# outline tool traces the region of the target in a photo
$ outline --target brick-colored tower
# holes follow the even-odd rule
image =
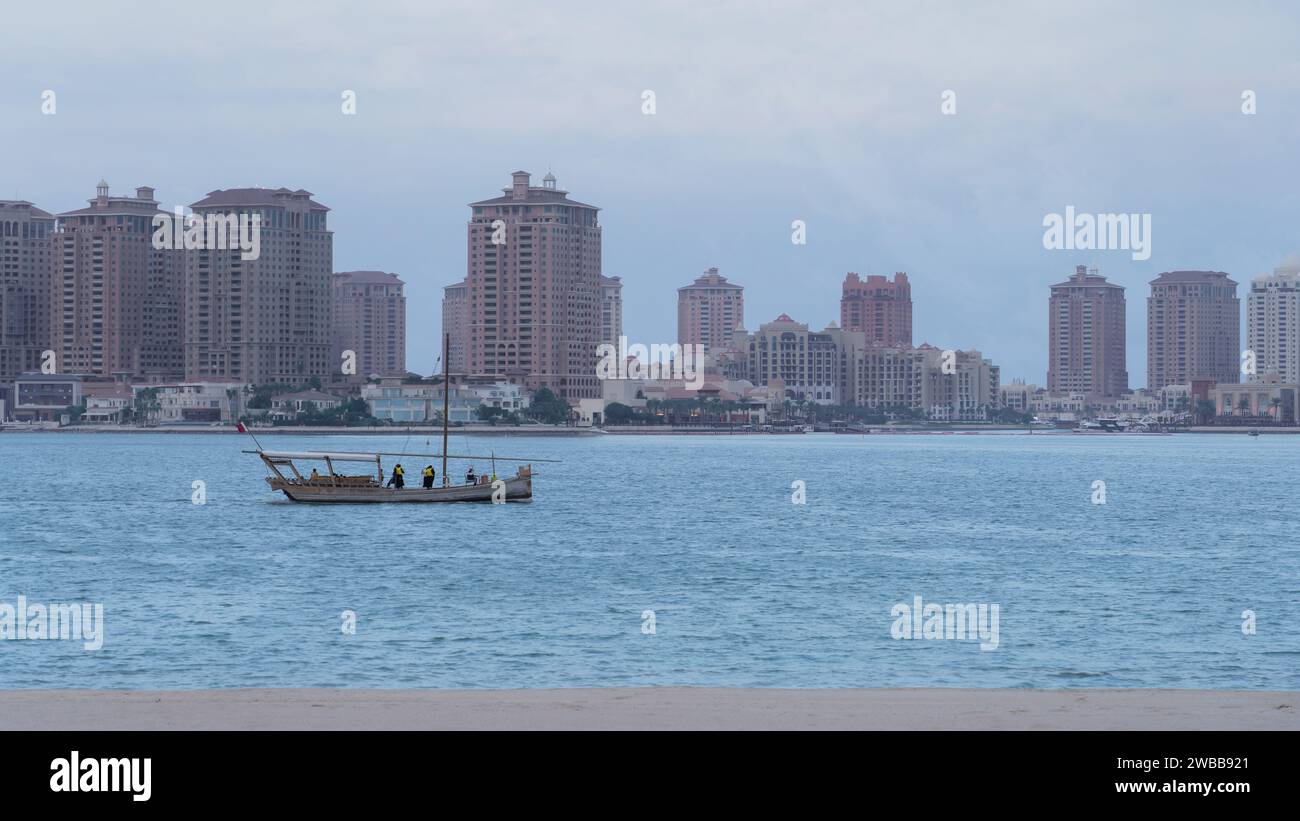
[[[0,201],[0,382],[8,382],[21,373],[39,370],[43,351],[51,348],[51,247],[55,221],[54,216],[26,201]]]
[[[864,332],[868,344],[911,346],[912,342],[912,304],[910,286],[906,272],[896,272],[892,282],[883,276],[871,275],[863,281],[857,273],[849,272],[843,282],[840,325],[845,331]]]
[[[1052,286],[1049,302],[1049,353],[1047,387],[1051,393],[1077,393],[1095,397],[1117,397],[1128,391],[1128,376],[1126,368],[1126,305],[1123,287],[1106,281],[1094,268],[1091,272],[1084,266],[1077,266],[1074,277]]]
[[[555,176],[547,174],[541,187],[531,186],[529,172],[517,171],[502,196],[473,203],[467,231],[469,320],[468,371],[518,378],[532,390],[544,385],[569,402],[584,398],[600,398],[601,388],[596,376],[597,350],[601,334],[601,233],[597,207],[568,199],[568,192],[557,189]]]
[[[56,353],[59,372],[111,376],[115,374],[173,380],[181,374],[181,315],[183,250],[153,248],[153,218],[161,212],[151,187],[139,187],[134,197],[110,196],[108,183],[101,181],[88,207],[60,214],[53,240],[52,307],[52,348]]]
[[[356,375],[364,377],[374,374],[385,376],[404,376],[406,372],[406,304],[403,281],[395,274],[376,271],[353,271],[334,274],[333,282],[333,361],[342,362],[342,353],[351,349],[356,355]]]

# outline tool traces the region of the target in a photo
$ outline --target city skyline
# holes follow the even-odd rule
[[[850,271],[840,280],[839,295],[833,306],[825,311],[832,316],[826,322],[842,323],[851,303],[847,300],[851,290],[857,295],[865,292],[868,283],[882,293],[901,287],[904,301],[899,307],[905,310],[898,321],[910,330],[914,304],[919,301],[911,297],[911,289],[915,282],[903,271],[895,272],[892,281],[887,276],[875,274],[859,274]],[[1123,323],[1126,327],[1132,322],[1135,306],[1140,312],[1137,327],[1142,329],[1142,333],[1136,334],[1129,331],[1125,348],[1128,378],[1127,389],[1132,390],[1141,387],[1158,388],[1162,386],[1148,384],[1150,377],[1149,364],[1153,359],[1150,343],[1152,338],[1150,327],[1150,294],[1143,293],[1140,300],[1127,300]],[[143,208],[150,213],[166,213],[159,202],[152,199],[155,195],[155,188],[147,186],[135,188],[135,196],[112,194],[105,181],[101,180],[97,187],[97,197],[90,200],[91,208],[49,212],[32,199],[22,199],[1,201],[10,212],[22,219],[28,219],[22,214],[31,213],[31,219],[49,221],[91,212],[100,196],[107,203],[123,204],[129,209],[133,201],[140,201]],[[426,317],[417,316],[413,323],[403,319],[406,335],[401,346],[404,352],[410,350],[414,339],[416,349],[426,350],[432,347],[432,362],[438,362],[442,352],[442,335],[446,330],[457,331],[453,326],[448,326],[448,315],[444,304],[447,291],[464,285],[466,280],[463,274],[459,280],[437,287],[438,297],[432,312],[438,316],[438,331],[431,342],[421,336],[421,330],[431,326]],[[1155,286],[1161,276],[1210,273],[1229,277],[1229,283],[1241,280],[1231,280],[1232,276],[1245,277],[1247,282],[1274,280],[1291,272],[1292,278],[1300,263],[1300,254],[1289,254],[1280,263],[1257,275],[1202,271],[1162,271],[1143,283]],[[599,295],[595,304],[604,308],[605,322],[608,322],[609,307],[604,304],[606,300],[615,299],[620,309],[629,303],[622,295],[624,282],[622,277],[609,277],[601,272],[599,280]],[[1237,304],[1237,347],[1240,352],[1250,348],[1252,339],[1259,338],[1251,334],[1248,300],[1238,295]],[[1041,373],[1017,373],[1004,366],[1003,373],[1006,378],[1036,383],[1041,379],[1044,386],[1053,384],[1046,365]],[[1005,355],[982,339],[962,340],[965,344],[971,344],[998,362]],[[673,339],[681,336],[680,293],[686,286],[673,288],[665,282],[665,289],[679,294],[675,314],[677,327],[662,339]],[[437,368],[412,360],[422,354],[409,353],[406,357],[406,370],[417,373],[433,373]],[[273,191],[287,192],[300,196],[315,196],[301,189],[292,192],[288,189],[259,189],[231,188],[229,192],[257,192],[268,195]],[[204,205],[215,194],[224,193],[222,189],[208,192],[201,201],[192,203],[196,208],[195,213],[201,213],[208,209]],[[718,276],[718,267],[714,266],[705,271],[704,277],[696,277],[693,285],[710,276]],[[163,282],[163,278],[156,269],[150,272],[150,282],[155,284]],[[1126,290],[1134,285],[1116,282],[1113,277],[1102,277],[1111,285],[1116,285]],[[1045,364],[1050,361],[1050,344],[1040,346]],[[754,327],[746,328],[752,332],[759,324],[772,321],[759,315],[754,321]],[[628,323],[626,316],[620,312],[618,323],[621,331]],[[799,316],[795,318],[815,327],[819,324],[816,320]],[[776,302],[781,305],[781,297],[769,295],[760,302]],[[1049,292],[1055,287],[1051,282],[1046,280],[1038,284]],[[944,323],[934,321],[932,317],[926,326],[941,328],[945,327]],[[1135,364],[1144,366],[1139,373],[1145,373],[1144,377],[1134,376]],[[27,369],[31,370],[33,359],[30,351],[26,355]],[[1046,335],[1050,342],[1052,331],[1049,323],[1044,323]],[[556,177],[548,172],[546,185],[553,185]],[[927,337],[919,336],[914,344],[919,345],[929,341]],[[331,216],[331,227],[328,233],[332,235],[337,233],[333,226],[335,217]],[[1075,265],[1076,276],[1080,269],[1096,270],[1083,265]],[[596,327],[598,334],[608,333],[609,327]],[[326,332],[327,337],[334,332],[332,320],[325,323],[332,328]],[[340,274],[351,273],[347,271],[333,271],[330,279]],[[791,315],[789,311],[781,309],[776,316]],[[149,375],[150,368],[141,368],[140,375]],[[923,317],[927,312],[924,303],[919,312]],[[177,298],[177,294],[172,294],[163,301],[169,301]],[[151,255],[165,257],[169,254],[155,252]],[[167,370],[165,365],[157,368],[159,372]],[[543,186],[533,186],[533,190],[541,190]],[[1014,361],[1016,357],[1004,357],[1008,361]],[[152,338],[165,331],[153,332]],[[1072,252],[1076,257],[1086,252]],[[597,223],[597,230],[603,227],[603,223]],[[650,337],[649,341],[655,341],[660,337]],[[153,339],[155,347],[158,347],[158,339]],[[405,290],[407,281],[401,280]],[[792,298],[786,301],[794,302],[799,300]],[[1134,345],[1140,346],[1135,353]],[[593,309],[600,313],[601,307]],[[1260,370],[1261,375],[1269,371]],[[601,322],[597,320],[596,325],[600,326]],[[453,340],[453,349],[457,345]],[[877,344],[884,344],[877,339]],[[1140,358],[1135,361],[1135,354]],[[1225,370],[1220,375],[1227,375]],[[1221,371],[1223,363],[1219,362]],[[745,290],[742,285],[739,290]],[[418,304],[415,309],[420,310]]]
[[[700,9],[689,19],[647,7],[630,20],[611,9],[591,9],[581,26],[520,4],[488,19],[405,7],[373,20],[339,6],[343,27],[239,4],[200,33],[169,17],[157,20],[147,49],[124,63],[110,43],[136,39],[138,22],[95,8],[64,26],[33,8],[17,7],[8,30],[25,34],[0,53],[10,92],[0,102],[14,156],[58,156],[56,174],[48,163],[12,163],[0,188],[0,198],[29,200],[50,213],[80,207],[93,181],[156,186],[163,208],[193,202],[215,187],[302,186],[333,207],[335,270],[391,269],[407,281],[409,368],[425,372],[440,350],[437,312],[443,288],[464,274],[464,208],[505,170],[551,171],[604,210],[604,272],[622,276],[625,330],[630,339],[673,340],[675,287],[713,264],[747,288],[747,313],[765,322],[785,312],[818,328],[834,318],[844,272],[911,275],[915,340],[963,339],[1002,363],[1005,375],[1041,382],[1046,374],[1044,287],[1081,263],[1136,292],[1162,270],[1224,270],[1242,284],[1283,264],[1298,247],[1292,137],[1300,123],[1300,90],[1289,54],[1296,11],[1266,9],[1237,21],[1235,35],[1252,48],[1220,48],[1221,24],[1210,11],[1157,4],[1073,9],[1010,4],[992,10],[956,9],[936,19],[911,9],[773,7],[760,23],[720,9]],[[1126,251],[1050,251],[1042,248],[1042,217],[1072,205],[1081,211],[1152,214],[1152,257],[1139,263]],[[231,69],[222,40],[243,36],[240,9],[263,21],[259,34],[281,44],[257,72]],[[1175,46],[1157,55],[1113,31],[1106,8],[1121,9],[1135,31],[1161,30]],[[481,93],[481,68],[488,53],[513,55],[506,67],[519,81]],[[1127,350],[1131,385],[1147,384],[1144,334],[1130,333]],[[1144,327],[1144,299],[1127,302],[1129,328]],[[791,31],[824,47],[809,51],[774,33]],[[807,224],[807,246],[790,244],[792,220]],[[43,91],[57,93],[57,114],[41,113]],[[1245,90],[1257,95],[1257,114],[1242,113]],[[339,110],[348,89],[356,94],[356,115]],[[955,114],[942,113],[944,91],[955,91]],[[642,113],[646,90],[655,92],[655,114]],[[764,54],[759,68],[737,55]]]
[[[960,748],[993,747],[1007,796],[1213,795],[1215,806],[1279,791],[1273,730],[1300,729],[1296,512],[1287,504],[1300,451],[1300,157],[1300,4],[1101,0],[1080,4],[791,0],[580,4],[227,0],[219,7],[72,1],[55,9],[16,3],[0,27],[0,503],[2,532],[0,727],[52,739],[0,754],[17,789],[37,800],[174,804],[223,793],[234,803],[384,801],[427,792],[429,755],[321,781],[306,731],[438,741],[446,732],[575,731],[864,731],[903,741],[905,755],[961,734]],[[1154,756],[1142,733],[1191,732],[1196,744]],[[1027,731],[1047,730],[1047,754],[1014,759]],[[916,765],[885,792],[904,795],[934,778]],[[787,781],[810,767],[776,761]]]

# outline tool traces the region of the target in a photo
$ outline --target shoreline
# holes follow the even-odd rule
[[[628,436],[692,435],[697,436],[756,436],[831,435],[852,437],[906,435],[969,435],[1018,433],[1022,435],[1055,436],[1076,435],[1070,429],[1042,429],[1031,432],[1023,426],[997,425],[873,429],[868,433],[859,432],[802,434],[717,428],[676,428],[651,426],[628,428],[475,425],[450,428],[452,435],[541,436],[576,437],[605,435]],[[132,426],[107,426],[21,427],[11,423],[0,427],[0,433],[171,434],[242,435],[233,426],[177,425],[148,427]],[[317,436],[346,435],[373,436],[422,435],[442,434],[441,426],[418,426],[364,427],[339,427],[335,426],[256,428],[249,429],[256,435]],[[1184,434],[1245,434],[1255,431],[1262,435],[1300,434],[1300,426],[1261,428],[1250,426],[1194,426],[1190,428],[1167,432],[1104,433],[1092,431],[1082,434],[1094,438],[1122,438],[1134,436],[1162,436]]]
[[[1228,691],[1157,689],[796,689],[669,687],[513,690],[239,689],[166,691],[79,690],[0,690],[0,730],[804,730],[1300,730],[1300,691]]]
[[[174,425],[149,427],[131,426],[71,426],[46,428],[6,427],[0,428],[0,433],[7,434],[48,433],[123,434],[193,434],[246,436],[232,426]],[[254,427],[249,429],[255,436],[280,435],[302,436],[323,435],[375,435],[398,436],[413,434],[442,436],[441,426],[422,426],[365,427],[309,426],[269,428]],[[449,429],[450,435],[480,435],[581,436],[603,433],[596,428],[568,428],[530,425],[514,427],[498,426],[477,426],[453,427]]]

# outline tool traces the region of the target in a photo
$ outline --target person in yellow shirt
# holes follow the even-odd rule
[[[390,479],[388,483],[388,487],[395,487],[400,490],[404,487],[404,470],[399,462],[394,468]]]
[[[436,473],[432,465],[428,465],[423,470],[423,487],[430,490],[433,486]]]

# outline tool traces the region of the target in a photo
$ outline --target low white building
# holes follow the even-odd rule
[[[577,426],[582,427],[601,426],[604,422],[604,415],[608,402],[602,398],[579,399],[575,409],[578,414]]]
[[[529,407],[530,396],[524,386],[504,381],[482,382],[471,381],[453,388],[468,390],[472,395],[477,396],[482,404],[494,408],[500,408],[508,412],[521,412]]]
[[[240,383],[212,382],[193,382],[189,383],[133,385],[132,389],[136,398],[145,397],[144,405],[152,405],[148,412],[150,419],[161,424],[170,424],[204,422],[234,422],[244,397],[245,386]]]
[[[1174,412],[1188,412],[1192,410],[1195,403],[1192,397],[1192,384],[1180,384],[1168,385],[1160,389],[1158,393],[1162,410]]]
[[[1123,416],[1127,415],[1136,416],[1141,416],[1157,414],[1163,409],[1163,398],[1160,392],[1153,393],[1143,389],[1139,389],[1106,402],[1102,405],[1113,414]]]
[[[1031,411],[1034,399],[1038,391],[1038,386],[1021,382],[1011,382],[1013,383],[1000,385],[999,390],[1000,406],[1006,408],[1023,413],[1027,413]]]
[[[83,400],[86,407],[81,420],[90,423],[120,423],[131,414],[134,404],[134,394],[130,386],[116,383],[109,384],[87,383],[83,385]]]
[[[422,382],[418,383],[404,384],[399,379],[385,379],[376,384],[369,384],[362,388],[361,397],[367,404],[373,417],[398,423],[415,424],[431,423],[441,419],[444,399],[443,385]],[[453,385],[448,402],[449,422],[470,424],[479,421],[476,412],[482,401],[481,397],[469,389]]]
[[[318,412],[333,409],[343,404],[343,400],[338,397],[319,391],[310,390],[306,391],[276,395],[271,400],[272,416],[283,418],[293,418],[303,412],[313,410]]]

